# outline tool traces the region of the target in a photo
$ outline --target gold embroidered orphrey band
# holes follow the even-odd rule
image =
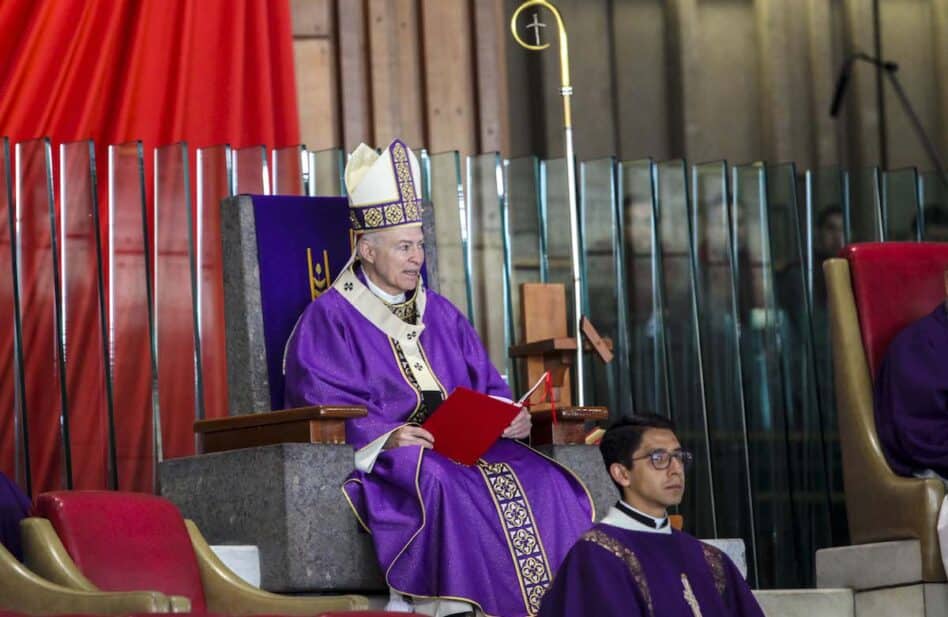
[[[552,572],[531,509],[518,479],[510,466],[505,463],[489,463],[480,461],[478,467],[493,498],[505,535],[522,591],[525,607],[529,615],[535,615],[539,610],[542,598],[552,580]]]
[[[641,563],[633,551],[611,536],[597,529],[593,529],[582,535],[581,539],[595,544],[603,548],[625,563],[633,580],[638,588],[645,604],[649,616],[654,617],[654,610],[651,596]]]

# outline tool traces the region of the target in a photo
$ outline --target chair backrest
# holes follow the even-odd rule
[[[34,514],[49,520],[76,566],[91,582],[104,591],[150,590],[190,598],[193,612],[203,612],[206,604],[199,568],[183,518],[177,508],[168,500],[147,494],[106,491],[62,491],[41,494],[35,499]]]
[[[860,329],[872,379],[875,379],[888,346],[896,335],[909,324],[929,314],[939,302],[945,299],[944,271],[948,268],[948,243],[901,243],[889,242],[850,245],[844,249],[844,256],[849,262],[853,291],[859,316]]]
[[[237,413],[263,412],[283,408],[284,390],[282,368],[284,347],[300,315],[315,296],[327,290],[351,254],[349,231],[349,212],[347,199],[341,197],[257,196],[244,195],[224,201],[222,208],[221,233],[223,254],[224,308],[227,355],[229,409]]]

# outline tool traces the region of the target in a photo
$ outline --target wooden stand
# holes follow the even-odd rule
[[[606,407],[585,406],[581,407],[572,406],[569,368],[575,359],[576,342],[567,332],[566,298],[564,285],[557,284],[525,283],[521,287],[521,323],[525,342],[511,347],[509,351],[510,357],[524,359],[527,384],[533,384],[547,371],[551,374],[553,404],[545,402],[531,406],[533,425],[530,442],[535,445],[554,444],[585,444],[585,422],[605,420],[609,417]],[[589,348],[600,354],[607,353],[611,360],[611,342],[600,338],[586,319],[582,330],[592,344]],[[551,407],[556,409],[556,424],[552,420]]]
[[[345,419],[367,416],[366,408],[359,406],[324,405],[234,416],[223,418],[195,421],[194,430],[198,437],[198,448],[201,454],[282,443],[308,443],[341,444],[346,442]]]

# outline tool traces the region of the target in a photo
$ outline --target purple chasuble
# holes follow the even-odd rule
[[[0,543],[18,559],[22,560],[22,552],[19,527],[20,521],[28,515],[30,507],[30,500],[19,487],[2,473],[0,473]]]
[[[944,478],[948,478],[948,314],[942,302],[931,314],[908,326],[898,334],[888,348],[875,383],[875,422],[883,451],[891,467],[898,475],[909,476],[918,471],[932,470]]]
[[[594,514],[590,496],[574,474],[516,440],[499,439],[484,456],[481,463],[468,468],[418,445],[382,450],[369,473],[354,471],[342,488],[360,522],[371,532],[379,561],[389,586],[401,593],[421,598],[447,598],[471,602],[489,616],[512,617],[535,615],[555,571],[576,539],[591,526]],[[361,283],[339,277],[333,287],[307,307],[287,345],[286,370],[286,405],[335,404],[365,405],[368,416],[347,421],[347,441],[358,450],[389,431],[404,425],[421,404],[421,393],[412,385],[395,341],[358,310],[344,295],[369,291]],[[417,339],[421,359],[408,361],[431,373],[445,396],[460,385],[483,393],[511,398],[510,390],[498,374],[470,323],[447,299],[427,290],[421,332]]]
[[[684,533],[673,530],[671,535],[628,530],[605,524],[598,524],[583,535],[567,556],[543,600],[540,617],[573,617],[583,615],[602,617],[706,617],[763,617],[763,613],[739,571],[724,553]]]

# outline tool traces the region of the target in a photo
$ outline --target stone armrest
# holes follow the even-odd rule
[[[121,594],[102,591],[86,577],[82,573],[69,555],[48,519],[35,517],[27,517],[20,522],[25,564],[31,570],[52,583],[63,588],[95,595],[124,595],[144,593],[160,598],[162,605],[158,610],[144,612],[163,612],[186,613],[191,611],[190,599],[182,596],[168,596],[156,591],[128,592]]]
[[[108,592],[75,590],[51,582],[39,576],[15,559],[4,547],[0,544],[0,609],[30,615],[69,614],[122,615],[145,613],[165,613],[170,611],[169,598],[161,593],[149,591],[125,592]]]
[[[256,614],[301,615],[315,615],[329,611],[365,610],[369,607],[367,598],[356,595],[346,595],[311,597],[298,597],[284,596],[260,590],[250,585],[230,570],[212,551],[201,533],[193,521],[185,520],[186,525],[198,561],[207,604],[208,612],[237,617]]]

